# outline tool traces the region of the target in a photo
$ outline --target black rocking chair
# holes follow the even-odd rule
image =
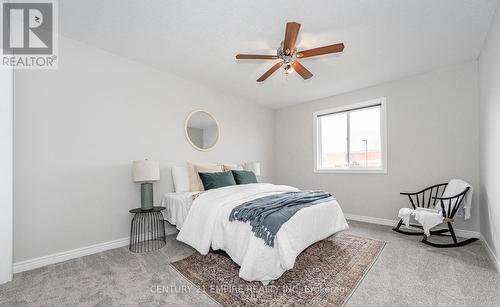
[[[399,229],[403,224],[402,218],[393,230],[406,235],[423,235],[422,242],[431,246],[442,248],[457,247],[463,246],[479,240],[476,238],[470,238],[459,242],[455,234],[452,224],[454,221],[454,217],[462,204],[466,195],[469,191],[470,188],[466,188],[463,192],[454,196],[444,198],[442,196],[447,185],[447,182],[429,187],[421,191],[413,193],[401,193],[399,194],[408,196],[413,209],[422,208],[434,208],[437,202],[441,204],[441,210],[443,217],[443,223],[447,223],[448,229],[439,229],[430,231],[431,235],[447,236],[453,238],[453,243],[445,244],[430,242],[423,231],[410,231]],[[411,227],[422,229],[422,225],[410,224]],[[444,234],[448,232],[451,234]]]

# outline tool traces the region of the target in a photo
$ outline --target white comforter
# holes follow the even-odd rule
[[[348,227],[341,208],[335,200],[301,209],[288,221],[281,227],[275,239],[274,248],[265,245],[263,240],[255,237],[249,224],[238,221],[229,222],[229,217],[231,210],[244,202],[268,195],[299,190],[289,186],[258,183],[259,184],[236,185],[207,191],[201,195],[194,201],[186,219],[177,237],[178,240],[188,244],[204,255],[209,252],[210,247],[215,250],[222,249],[240,266],[239,276],[243,279],[249,281],[261,281],[265,282],[279,278],[285,271],[293,268],[296,257],[305,249],[312,244]]]

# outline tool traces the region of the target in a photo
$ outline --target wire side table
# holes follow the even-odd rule
[[[166,239],[163,215],[161,211],[165,209],[164,207],[154,207],[150,210],[143,210],[140,208],[130,210],[129,212],[134,214],[131,224],[130,242],[129,249],[132,252],[138,253],[154,251],[160,249],[166,245]]]

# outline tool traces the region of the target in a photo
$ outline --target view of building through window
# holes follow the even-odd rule
[[[376,169],[382,167],[381,112],[381,106],[377,105],[364,108],[337,113],[318,116],[318,134],[320,143],[318,147],[320,151],[321,155],[318,167],[321,169]]]

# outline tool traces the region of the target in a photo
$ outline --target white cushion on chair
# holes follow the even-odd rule
[[[413,213],[415,220],[421,224],[423,228],[424,232],[425,235],[430,236],[430,229],[442,223],[444,218],[441,212],[435,209],[417,208]]]
[[[413,215],[415,219],[418,223],[422,225],[425,235],[430,236],[430,229],[442,223],[443,219],[442,213],[435,209],[421,208],[413,209],[407,208],[403,208],[399,211],[398,215],[403,221],[407,228],[409,228],[411,215]]]
[[[398,217],[402,219],[406,227],[409,228],[410,222],[410,215],[413,213],[414,209],[406,208],[402,208],[399,210]]]

